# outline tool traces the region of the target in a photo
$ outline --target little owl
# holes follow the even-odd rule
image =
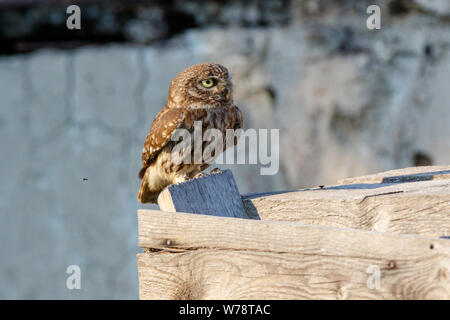
[[[232,95],[232,86],[230,74],[226,68],[218,64],[210,63],[205,63],[192,66],[179,73],[171,82],[166,104],[156,117],[146,138],[142,154],[142,168],[139,173],[139,177],[142,181],[138,195],[138,200],[142,203],[155,203],[160,192],[168,185],[182,182],[200,175],[202,171],[209,167],[211,162],[199,161],[194,161],[187,163],[176,161],[172,158],[172,151],[178,142],[171,140],[177,129],[185,129],[191,134],[194,130],[194,122],[201,121],[202,132],[208,129],[219,129],[225,138],[227,129],[242,129],[242,116],[240,110],[234,105]],[[194,149],[192,144],[188,150],[192,150],[189,156],[193,157]],[[222,153],[229,145],[224,143]],[[234,145],[238,139],[234,139]]]

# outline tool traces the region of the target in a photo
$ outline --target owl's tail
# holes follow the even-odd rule
[[[141,168],[138,174],[138,178],[140,179],[144,179],[143,178],[148,167],[145,167]]]
[[[146,171],[147,168],[142,168],[139,173],[139,178],[142,179],[141,185],[137,197],[139,202],[144,203],[156,203],[158,198],[159,192],[152,192],[149,187],[148,183],[148,179],[144,178]]]

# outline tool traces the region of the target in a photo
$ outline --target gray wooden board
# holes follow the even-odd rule
[[[219,173],[211,173],[201,177],[189,180],[183,183],[171,185],[162,191],[158,199],[158,204],[161,210],[172,212],[184,212],[208,215],[251,219],[259,219],[259,216],[248,216],[244,208],[240,194],[232,174],[230,170],[226,170]]]

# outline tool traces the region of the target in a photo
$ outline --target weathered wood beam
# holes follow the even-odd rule
[[[450,179],[445,179],[447,170],[439,170],[432,173],[426,174],[418,172],[412,175],[426,181],[400,183],[397,175],[385,177],[378,175],[375,180],[371,178],[370,182],[390,179],[398,183],[363,183],[364,179],[358,180],[353,184],[340,185],[294,191],[290,192],[243,196],[243,201],[248,214],[258,214],[262,220],[293,221],[309,224],[379,231],[421,235],[433,237],[450,236]],[[410,181],[410,176],[403,181]]]
[[[421,166],[417,167],[413,167],[393,170],[364,176],[343,179],[338,181],[339,184],[373,183],[377,184],[384,183],[397,183],[412,182],[433,180],[450,179],[450,166]]]
[[[423,237],[305,225],[294,223],[237,219],[179,213],[170,214],[152,210],[140,210],[138,216],[139,246],[161,251],[138,254],[138,263],[141,299],[450,299],[450,241]]]

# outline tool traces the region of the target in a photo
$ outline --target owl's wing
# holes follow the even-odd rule
[[[237,143],[243,131],[238,129],[242,129],[243,125],[243,117],[241,112],[238,107],[235,105],[229,110],[231,111],[227,114],[230,120],[227,124],[228,127],[225,129],[233,129],[235,130],[233,134],[229,135],[228,136],[228,132],[224,135],[223,146],[223,150],[221,151],[225,152],[227,149],[237,145]]]
[[[236,114],[236,118],[233,129],[241,129],[243,126],[243,121],[242,114],[239,108],[235,105],[234,107],[235,107]]]
[[[139,173],[139,178],[143,178],[146,169],[154,160],[159,152],[170,140],[175,130],[180,127],[184,120],[184,113],[182,109],[174,109],[164,107],[159,113],[153,122],[149,133],[146,138],[142,155],[142,168]]]

